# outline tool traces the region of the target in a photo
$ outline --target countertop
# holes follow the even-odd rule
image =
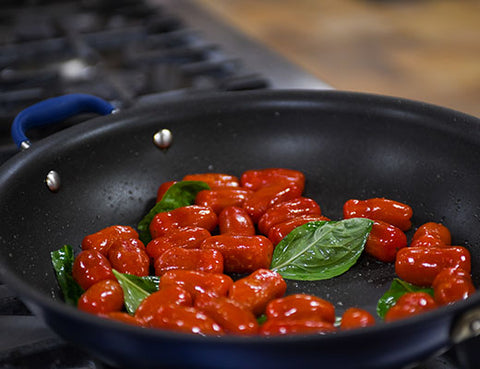
[[[275,51],[336,89],[377,93],[414,99],[448,107],[480,117],[480,0],[337,0],[333,1],[305,0],[194,0],[199,4],[230,25]]]

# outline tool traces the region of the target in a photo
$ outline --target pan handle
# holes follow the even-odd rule
[[[94,113],[102,115],[106,115],[112,113],[116,108],[108,102],[98,97],[86,94],[69,94],[48,99],[35,104],[21,111],[15,118],[11,128],[11,134],[14,141],[18,148],[24,150],[29,148],[31,144],[25,134],[28,129],[57,123],[81,113]]]

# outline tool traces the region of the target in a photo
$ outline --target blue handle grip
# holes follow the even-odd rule
[[[60,122],[68,118],[81,113],[94,113],[102,115],[110,114],[114,110],[114,106],[102,99],[88,94],[69,94],[44,100],[29,107],[20,112],[15,118],[11,128],[11,135],[17,147],[24,149],[30,147],[30,142],[24,133],[29,129],[35,127],[39,127]]]

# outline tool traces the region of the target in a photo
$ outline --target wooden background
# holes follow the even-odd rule
[[[415,99],[449,107],[480,117],[480,0],[253,0],[194,0],[210,11],[251,37],[260,41],[337,89],[378,93]]]

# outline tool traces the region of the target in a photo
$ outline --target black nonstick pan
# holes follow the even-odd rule
[[[65,339],[84,348],[111,365],[128,368],[320,368],[391,368],[422,360],[478,333],[474,328],[480,319],[480,296],[478,292],[467,300],[408,319],[388,324],[379,321],[375,326],[336,334],[268,338],[256,337],[205,337],[129,326],[83,313],[63,303],[50,260],[50,252],[70,243],[78,251],[83,236],[112,224],[135,225],[152,205],[159,184],[191,173],[220,172],[238,175],[249,169],[284,167],[303,171],[306,177],[306,195],[313,198],[321,205],[323,213],[332,219],[341,219],[343,202],[351,198],[386,197],[409,204],[414,210],[414,227],[429,221],[441,222],[451,229],[454,244],[466,246],[471,251],[473,283],[480,287],[480,122],[477,118],[436,106],[391,97],[335,91],[260,91],[198,96],[146,106],[93,119],[43,139],[9,160],[0,170],[0,277],[49,325]],[[310,282],[288,282],[288,293],[307,292],[324,298],[335,304],[338,316],[350,306],[364,307],[374,313],[377,300],[388,288],[395,274],[393,265],[379,262],[363,254],[358,263],[345,274],[326,281]],[[169,149],[160,149],[154,142],[153,136],[162,129],[169,129],[173,137]],[[54,192],[45,185],[47,174],[55,170],[61,182]]]

